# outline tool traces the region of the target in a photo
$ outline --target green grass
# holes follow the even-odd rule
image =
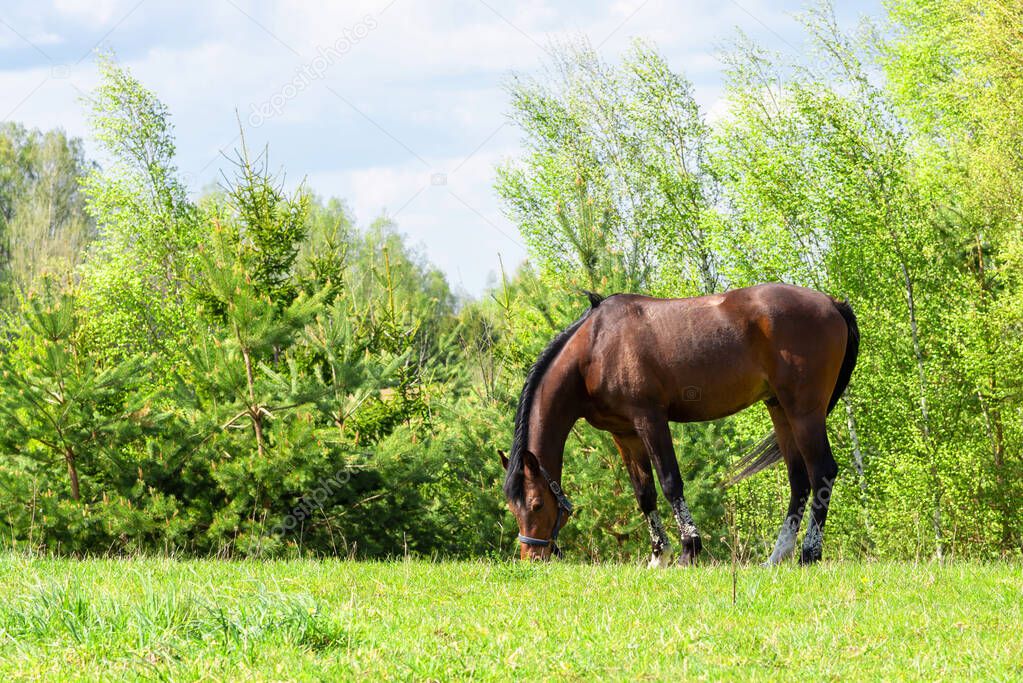
[[[812,569],[740,567],[735,605],[729,566],[653,571],[631,567],[560,564],[307,561],[234,563],[156,559],[71,561],[0,555],[0,679],[207,679],[307,680],[360,677],[410,679],[615,678],[800,679],[1018,679],[1023,676],[1023,570],[1019,565],[949,564],[826,563]]]

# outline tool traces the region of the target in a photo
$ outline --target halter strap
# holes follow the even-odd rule
[[[559,558],[563,555],[557,543],[557,539],[561,528],[562,516],[566,517],[572,513],[573,507],[559,483],[541,466],[540,471],[557,503],[558,507],[556,519],[549,539],[542,539],[519,534],[518,541],[528,546],[539,547],[553,546],[552,553]]]

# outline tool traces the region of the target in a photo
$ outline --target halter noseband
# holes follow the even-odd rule
[[[572,513],[573,507],[561,487],[541,465],[540,471],[557,502],[558,508],[554,526],[549,539],[541,539],[519,534],[518,541],[528,546],[541,547],[552,546],[552,553],[555,557],[562,558],[562,551],[556,542],[561,528],[562,516],[566,517]]]

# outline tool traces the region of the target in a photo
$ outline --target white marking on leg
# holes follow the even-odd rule
[[[647,514],[647,519],[651,538],[652,548],[652,553],[651,558],[648,564],[648,568],[655,568],[666,567],[670,564],[670,560],[672,553],[672,547],[668,536],[657,511],[655,510]]]
[[[660,554],[652,554],[647,566],[650,569],[658,569],[670,567],[672,563],[671,559],[672,553],[671,552],[664,552]]]
[[[777,565],[791,556],[795,548],[799,525],[799,521],[795,518],[787,517],[783,523],[778,536],[775,547],[770,557],[765,564],[768,565]]]
[[[672,502],[672,507],[679,526],[681,536],[683,540],[698,536],[700,536],[688,507],[684,499],[680,497]]]

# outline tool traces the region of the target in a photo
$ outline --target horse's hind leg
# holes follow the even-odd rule
[[[812,490],[809,519],[802,549],[801,564],[808,564],[820,561],[822,554],[823,532],[833,488],[838,471],[826,432],[825,415],[820,411],[795,420],[789,419],[795,441],[804,461]]]
[[[776,403],[768,406],[777,441],[787,467],[790,489],[790,499],[786,516],[783,522],[773,551],[766,563],[768,565],[777,565],[787,559],[792,553],[795,547],[799,529],[811,488],[805,464],[795,442],[790,425],[781,406]]]
[[[657,510],[656,489],[650,459],[642,442],[636,434],[614,434],[613,438],[618,448],[630,478],[640,509],[647,521],[651,538],[652,552],[649,567],[664,567],[669,563],[672,553],[671,544]]]
[[[660,416],[639,418],[635,423],[636,430],[657,470],[662,491],[669,502],[674,513],[679,527],[681,540],[681,552],[678,564],[685,565],[693,564],[702,549],[702,542],[683,495],[683,485],[667,420]]]

